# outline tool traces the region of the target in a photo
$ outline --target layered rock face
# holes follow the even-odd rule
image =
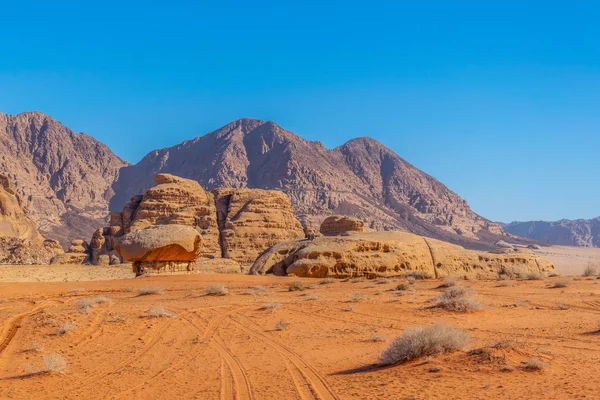
[[[134,196],[120,214],[111,214],[111,226],[95,233],[91,243],[93,264],[98,262],[115,251],[125,260],[133,263],[137,273],[166,272],[214,269],[215,265],[200,260],[223,258],[232,260],[238,267],[229,262],[226,270],[240,270],[240,264],[251,265],[257,256],[276,243],[300,238],[304,236],[303,228],[295,216],[289,199],[283,192],[254,189],[225,189],[206,192],[197,182],[167,174],[160,174],[155,177],[156,184],[142,196]],[[181,252],[182,248],[192,251],[181,243],[193,243],[198,246],[190,253]],[[198,236],[198,240],[190,236],[194,231]],[[156,241],[162,236],[164,243]]]
[[[524,222],[514,222],[505,226],[505,230],[515,235],[544,242],[550,244],[589,247],[600,247],[600,217],[592,219],[564,220],[553,222],[536,221]]]
[[[244,264],[252,264],[260,254],[270,247],[278,243],[304,237],[304,231],[302,226],[295,216],[290,200],[283,192],[254,189],[218,189],[213,192],[216,200],[217,210],[217,216],[221,233],[221,244],[224,258],[229,258]]]
[[[360,233],[364,232],[364,222],[360,219],[351,217],[343,216],[331,216],[324,220],[320,227],[320,233],[326,236],[332,236],[347,235],[355,233]]]
[[[467,250],[456,245],[403,232],[391,232],[376,232],[334,237],[320,237],[312,241],[303,240],[286,242],[276,245],[260,256],[249,270],[251,274],[273,273],[277,275],[293,274],[302,277],[333,277],[338,278],[364,276],[369,278],[380,277],[403,276],[415,273],[431,277],[440,277],[453,276],[471,278],[495,278],[504,273],[509,274],[535,272],[550,273],[555,269],[550,262],[527,250],[520,250],[511,254],[497,254]]]
[[[54,255],[62,253],[62,249],[57,241],[45,240],[38,231],[34,222],[26,215],[21,198],[17,193],[9,178],[4,175],[0,175],[0,263],[15,264],[30,264],[47,263]]]
[[[171,173],[198,181],[204,187],[211,190],[221,187],[278,189],[287,194],[291,200],[297,217],[302,220],[308,230],[317,231],[325,218],[333,214],[354,216],[366,222],[367,228],[401,230],[456,243],[473,248],[491,248],[490,244],[498,240],[504,233],[500,226],[474,213],[465,201],[437,180],[414,167],[384,146],[371,138],[358,138],[329,151],[319,142],[311,142],[283,129],[274,123],[250,119],[243,119],[231,123],[215,131],[173,147],[151,152],[134,166],[123,168],[115,185],[115,195],[111,201],[111,209],[120,210],[133,193],[141,194],[151,186],[153,175],[158,172]]]
[[[111,187],[118,176],[120,168],[129,165],[117,157],[104,145],[88,135],[75,133],[51,117],[38,112],[23,113],[13,116],[0,113],[0,173],[9,177],[15,184],[15,193],[19,195],[28,214],[45,238],[58,240],[66,249],[72,239],[84,237],[89,238],[95,230],[105,225],[105,218],[108,212],[108,203],[114,192]]]
[[[51,259],[51,264],[62,264],[66,265],[89,264],[90,262],[90,248],[88,244],[83,240],[73,240],[68,250],[65,254],[58,255]]]

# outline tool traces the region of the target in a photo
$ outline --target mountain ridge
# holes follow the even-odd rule
[[[571,219],[563,219],[556,221],[515,221],[505,225],[504,228],[509,233],[523,237],[544,242],[549,244],[585,247],[600,247],[600,216],[595,218],[569,220]]]

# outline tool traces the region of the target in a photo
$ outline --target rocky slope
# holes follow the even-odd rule
[[[299,220],[316,232],[324,218],[333,214],[354,215],[366,221],[367,227],[380,230],[397,229],[453,242],[470,247],[486,247],[480,240],[490,243],[505,233],[500,227],[474,213],[465,201],[437,180],[414,167],[377,141],[369,138],[354,139],[339,147],[328,151],[320,142],[311,142],[283,129],[274,123],[242,118],[208,134],[172,147],[153,151],[146,155],[138,164],[123,168],[114,186],[115,194],[111,201],[110,210],[119,211],[133,194],[141,194],[153,184],[153,177],[159,173],[169,173],[196,180],[208,191],[220,187],[278,189],[289,195]]]
[[[94,230],[104,225],[108,212],[108,203],[113,195],[112,184],[117,179],[120,169],[128,164],[112,153],[110,149],[90,136],[82,133],[75,133],[51,117],[39,112],[28,112],[13,116],[0,113],[0,173],[8,176],[15,183],[15,190],[22,200],[30,218],[36,223],[39,230],[44,237],[59,240],[65,249],[73,238],[89,238]]]
[[[510,233],[519,236],[544,242],[550,244],[589,247],[600,247],[600,217],[592,219],[566,220],[566,219],[554,222],[537,221],[521,222],[513,222],[505,226],[505,230]]]

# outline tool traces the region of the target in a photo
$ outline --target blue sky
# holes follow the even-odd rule
[[[76,131],[83,131],[106,143],[121,157],[134,163],[152,149],[173,145],[215,129],[235,119],[245,117],[272,120],[306,138],[334,147],[356,136],[372,136],[421,169],[433,175],[467,200],[475,211],[490,219],[503,221],[594,217],[600,215],[600,45],[599,5],[589,2],[477,1],[352,2],[307,0],[300,2],[267,1],[179,2],[127,2],[35,1],[3,3],[0,30],[0,111],[11,114],[34,110],[46,112]]]

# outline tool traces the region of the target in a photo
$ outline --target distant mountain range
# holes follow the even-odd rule
[[[517,222],[513,222],[504,226],[505,231],[518,236],[544,242],[550,244],[575,246],[592,247],[600,247],[600,217],[592,219],[564,220],[552,222],[539,221]]]
[[[308,228],[316,228],[327,215],[342,214],[360,217],[374,230],[402,230],[460,244],[472,248],[485,248],[506,234],[500,226],[474,213],[465,200],[434,178],[411,165],[376,140],[366,137],[354,139],[334,149],[326,149],[321,142],[308,141],[272,122],[241,118],[217,130],[172,147],[151,151],[138,164],[130,165],[118,157],[106,146],[88,135],[75,133],[49,116],[36,111],[13,116],[0,113],[0,172],[12,178],[29,214],[45,237],[59,240],[64,245],[73,238],[89,239],[93,231],[105,223],[109,211],[120,211],[131,196],[142,193],[153,185],[153,177],[159,173],[169,173],[196,180],[207,189],[222,187],[244,187],[282,190],[289,195],[299,218]]]

